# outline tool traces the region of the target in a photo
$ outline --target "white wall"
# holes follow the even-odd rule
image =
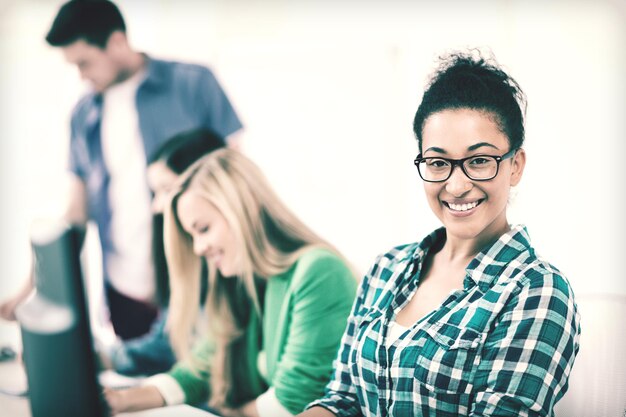
[[[119,0],[134,47],[160,57],[205,63],[213,68],[246,125],[244,150],[260,164],[280,194],[302,218],[341,249],[363,272],[378,253],[400,243],[417,240],[439,225],[422,196],[422,185],[411,163],[417,151],[410,126],[424,85],[439,53],[466,46],[488,47],[521,85],[528,95],[527,144],[528,162],[525,176],[511,207],[510,221],[527,223],[537,250],[566,273],[577,293],[626,293],[620,258],[625,253],[623,216],[625,135],[626,4],[623,0],[586,2],[495,1],[467,2],[351,1],[225,1]],[[27,271],[29,222],[33,217],[55,211],[62,191],[59,187],[68,139],[68,121],[71,108],[83,89],[75,69],[65,64],[59,52],[47,46],[43,39],[61,1],[0,0],[0,154],[1,192],[0,295],[13,291]]]

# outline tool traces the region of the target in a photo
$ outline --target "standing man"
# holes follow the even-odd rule
[[[84,224],[89,220],[94,220],[98,227],[102,251],[105,291],[114,332],[122,339],[134,338],[147,332],[158,312],[153,303],[155,287],[155,269],[151,251],[151,197],[146,178],[146,161],[167,139],[178,133],[198,128],[208,128],[226,139],[227,144],[233,145],[237,139],[232,136],[243,127],[231,104],[211,71],[203,66],[158,60],[132,49],[128,41],[124,19],[116,5],[107,0],[82,1],[71,0],[61,7],[46,37],[49,45],[60,48],[67,62],[76,65],[82,78],[88,81],[93,89],[78,102],[72,113],[69,167],[72,175],[70,198],[66,218],[71,224]],[[4,318],[12,318],[14,306],[26,296],[32,286],[32,281],[20,293],[0,306],[0,312]]]

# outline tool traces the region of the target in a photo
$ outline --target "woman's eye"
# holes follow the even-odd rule
[[[470,160],[470,162],[471,165],[482,165],[487,164],[490,162],[490,158],[482,157],[477,157]]]
[[[197,231],[198,233],[203,234],[208,232],[209,231],[209,227],[207,226],[203,226],[197,229]]]
[[[445,160],[439,159],[433,159],[427,161],[428,166],[435,168],[439,168],[447,166],[447,162]]]

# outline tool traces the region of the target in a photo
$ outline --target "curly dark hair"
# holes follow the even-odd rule
[[[413,128],[421,153],[422,147],[422,133],[425,121],[432,114],[448,109],[457,109],[464,108],[484,111],[492,114],[500,129],[508,138],[511,149],[518,149],[523,145],[525,131],[524,126],[524,117],[526,109],[526,97],[518,84],[514,79],[501,69],[493,57],[484,58],[479,50],[471,50],[467,52],[456,52],[440,57],[440,66],[431,78],[426,88],[414,118]]]

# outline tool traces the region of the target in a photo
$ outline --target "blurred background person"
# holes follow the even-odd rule
[[[224,149],[210,153],[186,172],[165,213],[165,245],[172,289],[168,323],[174,348],[180,360],[171,372],[150,377],[142,386],[126,390],[106,391],[113,412],[137,410],[181,403],[200,406],[208,404],[223,416],[290,416],[303,410],[306,404],[321,395],[331,373],[332,365],[356,290],[356,280],[349,266],[338,252],[305,225],[279,200],[256,165],[236,150]],[[198,309],[197,299],[200,291],[199,276],[202,257],[209,265],[207,304],[208,330],[207,337],[190,352],[190,338]]]
[[[153,220],[153,257],[155,264],[157,301],[160,308],[159,316],[147,334],[125,341],[119,338],[112,345],[98,344],[98,350],[103,364],[119,373],[129,375],[148,375],[169,370],[175,362],[175,357],[170,345],[169,338],[165,328],[169,298],[169,281],[163,243],[163,210],[170,192],[175,189],[177,179],[180,174],[197,160],[209,153],[224,146],[223,139],[207,129],[197,129],[174,136],[168,141],[149,158],[148,173],[148,182],[153,194],[152,202]],[[206,281],[202,279],[200,301],[204,300],[206,293]],[[202,263],[202,276],[206,277],[206,264]]]
[[[152,235],[151,198],[146,177],[147,158],[172,136],[181,132],[202,127],[210,129],[233,146],[238,139],[232,135],[241,130],[241,122],[212,72],[203,66],[159,60],[132,49],[127,37],[125,22],[117,6],[106,0],[88,1],[73,0],[64,4],[58,12],[45,39],[52,46],[60,48],[67,62],[76,66],[82,78],[91,85],[92,90],[81,98],[72,112],[69,167],[71,173],[69,199],[64,216],[70,224],[83,224],[91,220],[97,225],[101,247],[104,288],[111,324],[116,335],[122,339],[134,338],[147,333],[159,313],[155,300],[155,271],[151,248]],[[13,320],[15,306],[29,294],[33,284],[31,277],[20,291],[0,306],[2,317]]]

